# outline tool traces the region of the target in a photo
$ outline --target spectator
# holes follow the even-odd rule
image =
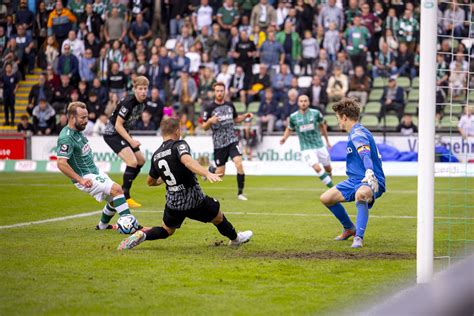
[[[84,53],[85,49],[84,42],[81,40],[77,38],[76,33],[73,29],[68,33],[68,37],[67,39],[63,41],[61,52],[63,55],[65,52],[65,47],[68,46],[70,47],[70,51],[78,60]]]
[[[298,33],[292,30],[293,26],[292,22],[285,22],[284,29],[276,34],[276,41],[282,45],[284,52],[284,63],[290,66],[292,73],[294,72],[294,67],[295,63],[299,63],[301,59],[301,41]]]
[[[240,16],[237,10],[234,6],[234,0],[225,0],[223,6],[218,9],[217,14],[217,22],[224,33],[229,34],[231,28],[238,25],[239,20]]]
[[[192,21],[194,30],[199,33],[201,31],[204,26],[210,27],[212,25],[213,11],[212,7],[208,5],[209,1],[207,0],[201,0],[200,4],[194,11],[192,15]]]
[[[250,89],[248,92],[248,101],[249,103],[253,101],[254,99],[260,95],[260,99],[264,99],[262,98],[263,94],[263,91],[271,86],[271,84],[270,77],[267,72],[267,68],[264,64],[260,64],[259,67],[259,73],[255,75],[253,75],[252,79],[250,82]]]
[[[46,4],[42,1],[41,0],[38,4],[38,12],[36,13],[33,30],[34,28],[34,31],[35,37],[37,41],[36,47],[42,47],[43,44],[47,37],[47,23],[48,21],[49,13],[46,9]]]
[[[257,26],[263,31],[267,31],[270,26],[276,27],[276,14],[275,10],[272,6],[268,4],[268,0],[260,0],[258,4],[253,7],[251,15],[250,23],[252,27]]]
[[[79,96],[78,100],[81,102],[86,104],[88,100],[88,86],[86,82],[84,81],[80,81],[78,85],[78,89],[77,91]]]
[[[98,117],[98,118],[95,122],[93,129],[93,136],[102,136],[104,133],[107,121],[108,121],[107,115],[103,114]]]
[[[317,57],[319,56],[319,45],[315,38],[311,36],[313,35],[310,30],[304,30],[304,38],[301,43],[302,47],[302,54],[301,67],[303,75],[307,75],[313,72],[313,66]]]
[[[118,40],[114,40],[112,46],[108,51],[107,58],[108,58],[110,63],[116,63],[119,65],[119,69],[123,71],[124,66],[124,62],[121,47],[121,42]]]
[[[256,25],[252,27],[252,32],[249,37],[250,41],[252,41],[255,45],[257,49],[260,49],[264,42],[266,41],[267,37],[265,32],[261,31],[260,27],[257,25]]]
[[[118,63],[112,63],[110,75],[108,78],[108,84],[109,90],[112,94],[116,94],[119,100],[120,99],[126,94],[126,92],[127,78],[122,70],[120,72],[120,68]]]
[[[328,57],[326,50],[323,48],[321,48],[319,52],[319,54],[318,58],[316,62],[316,67],[320,67],[324,68],[325,71],[329,73],[331,72],[333,67],[332,62]]]
[[[189,70],[193,75],[197,73],[201,64],[201,55],[197,50],[195,45],[192,45],[189,50],[186,54],[186,57],[188,57],[190,61],[190,68]]]
[[[247,102],[247,91],[249,88],[248,84],[251,82],[247,78],[247,74],[243,70],[242,66],[237,66],[235,73],[232,77],[230,82],[229,93],[231,100],[235,100],[238,99],[241,103],[246,104]]]
[[[68,123],[67,115],[65,113],[61,113],[59,116],[59,121],[55,126],[51,134],[54,135],[59,135],[62,130]]]
[[[86,104],[89,115],[89,120],[95,122],[99,116],[105,113],[105,106],[101,104],[100,103],[98,99],[97,95],[94,91],[90,91],[88,95],[87,101],[85,102]]]
[[[194,80],[189,76],[188,72],[182,71],[180,77],[177,81],[175,87],[173,91],[173,95],[177,100],[177,105],[179,106],[179,110],[181,118],[185,122],[189,121],[194,123],[194,119],[195,107],[194,103],[196,100],[198,91]]]
[[[32,115],[33,110],[34,106],[38,104],[40,99],[45,99],[48,103],[52,102],[52,88],[46,80],[46,74],[40,74],[38,79],[38,83],[32,86],[29,94],[28,101],[27,111],[29,115]]]
[[[318,20],[318,25],[321,25],[324,29],[325,32],[329,30],[329,26],[331,22],[336,23],[336,28],[341,31],[343,30],[344,26],[344,16],[341,8],[336,6],[336,0],[328,0],[326,5],[323,6],[319,15]]]
[[[345,97],[348,90],[348,80],[347,76],[343,74],[341,68],[335,67],[333,71],[333,76],[330,77],[326,91],[328,95],[329,101],[332,102],[338,101]]]
[[[86,83],[91,83],[94,79],[96,75],[97,68],[97,64],[96,60],[92,55],[92,50],[88,48],[85,52],[83,57],[80,57],[79,62],[79,72],[81,80],[88,82]]]
[[[452,72],[456,67],[458,63],[462,65],[461,66],[462,71],[469,71],[469,64],[465,59],[464,55],[461,53],[456,53],[455,55],[455,59],[450,62],[449,67]]]
[[[152,55],[151,58],[147,71],[147,78],[149,79],[150,85],[150,89],[154,88],[163,89],[164,89],[164,84],[165,78],[164,69],[160,66],[159,61],[159,56],[157,55]]]
[[[379,50],[381,50],[384,43],[386,43],[388,46],[390,51],[397,51],[399,45],[397,40],[394,35],[393,31],[391,29],[387,28],[385,31],[384,35],[379,39]]]
[[[85,49],[85,50],[90,49],[92,53],[92,57],[96,58],[96,60],[99,58],[100,54],[101,47],[94,33],[90,32],[86,35],[86,39],[84,43]]]
[[[444,28],[445,34],[449,35],[454,34],[452,35],[456,37],[460,37],[464,36],[464,23],[466,20],[466,13],[463,9],[459,7],[456,2],[454,2],[449,4],[448,9],[444,13]]]
[[[146,42],[152,38],[152,31],[150,25],[145,21],[144,20],[143,15],[139,13],[139,14],[136,15],[136,19],[131,25],[129,33],[129,36],[132,41],[133,45],[136,45],[137,41],[141,40]]]
[[[19,65],[19,69],[22,74],[32,73],[35,65],[35,49],[34,51],[35,44],[32,37],[26,33],[25,26],[22,24],[17,25],[17,34],[15,35],[15,39],[17,46],[19,49],[17,57],[20,62]]]
[[[260,49],[260,62],[268,67],[272,67],[274,65],[278,65],[284,63],[285,57],[285,51],[281,43],[275,40],[275,31],[269,31],[267,40],[263,43]]]
[[[473,136],[474,136],[474,117],[473,113],[474,111],[474,107],[470,105],[466,105],[464,109],[464,114],[462,115],[460,120],[458,124],[458,129],[463,139],[467,139]]]
[[[156,134],[157,128],[154,121],[152,119],[152,114],[146,110],[144,110],[141,115],[141,119],[138,121],[133,129],[139,131],[148,132],[150,133],[140,133],[146,135],[151,135],[152,133],[149,132],[154,132],[153,134]]]
[[[405,103],[404,96],[404,91],[402,87],[398,87],[395,79],[391,78],[388,82],[388,86],[384,88],[384,91],[381,100],[381,109],[378,116],[379,122],[380,122],[382,118],[385,118],[386,113],[390,111],[395,111],[399,120],[401,119],[404,112]]]
[[[89,90],[89,93],[93,93],[97,96],[98,102],[101,106],[105,106],[107,103],[109,97],[108,96],[108,91],[106,87],[101,85],[100,81],[97,77],[93,79],[92,84]]]
[[[328,87],[327,86],[329,79],[330,74],[326,71],[324,67],[320,67],[320,66],[316,68],[316,71],[315,76],[316,74],[319,78],[321,82],[321,86],[322,85],[326,87]]]
[[[373,79],[380,76],[383,77],[387,77],[392,76],[397,74],[397,71],[395,55],[389,50],[388,45],[384,43],[381,50],[377,55],[377,59],[375,59],[375,64],[372,70]]]
[[[213,84],[216,82],[213,71],[209,68],[208,67],[204,67],[199,77],[199,88],[198,86],[199,99],[201,99],[201,101],[208,101],[210,93],[212,93],[213,89]]]
[[[116,94],[110,93],[109,94],[108,101],[105,109],[105,113],[109,118],[112,113],[113,113],[116,108],[118,104],[119,100]]]
[[[238,25],[238,29],[239,33],[244,32],[246,32],[249,36],[252,32],[252,28],[250,24],[250,21],[249,16],[244,15],[241,17],[241,21],[239,27]]]
[[[246,80],[245,84],[248,85],[252,74],[252,68],[254,61],[254,59],[257,54],[256,47],[254,43],[250,41],[247,33],[244,31],[240,33],[240,39],[236,46],[235,51],[232,56],[234,59],[237,67],[241,67],[245,72],[245,76]]]
[[[296,15],[296,9],[292,7],[292,8],[289,9],[288,15],[285,19],[284,24],[289,23],[291,23],[292,27],[291,31],[294,32],[296,32],[298,35],[299,37],[302,32],[301,28],[301,24]]]
[[[388,15],[385,20],[384,23],[384,29],[387,30],[391,30],[392,34],[398,34],[398,27],[399,27],[397,14],[395,8],[392,7],[388,9]]]
[[[336,59],[336,55],[338,52],[340,48],[340,35],[337,29],[336,28],[336,24],[335,22],[331,22],[330,24],[329,22],[329,29],[325,34],[323,45],[327,52],[331,61],[335,61]]]
[[[62,1],[57,1],[55,6],[55,10],[52,11],[49,16],[47,25],[48,27],[48,36],[54,35],[60,46],[67,36],[69,31],[72,30],[73,26],[77,21],[77,19],[71,11],[63,7]]]
[[[119,17],[125,21],[128,21],[128,12],[126,6],[119,0],[110,0],[108,5],[107,6],[106,10],[107,18],[104,20],[107,20],[112,16],[114,15],[113,11],[117,9],[118,17]]]
[[[370,88],[370,78],[365,74],[362,66],[357,66],[355,70],[355,74],[351,78],[349,85],[349,91],[348,96],[357,98],[362,107],[367,103],[368,95]]]
[[[172,68],[174,76],[175,77],[176,77],[182,72],[189,72],[190,65],[190,61],[188,57],[185,56],[184,47],[183,49],[182,45],[177,45],[176,49],[177,55],[173,58],[172,63]]]
[[[126,35],[127,31],[126,22],[123,18],[119,16],[119,12],[117,8],[113,8],[111,15],[105,22],[104,27],[104,36],[106,41],[110,43],[116,40],[123,41]]]
[[[358,0],[349,0],[348,2],[348,6],[349,7],[345,8],[344,13],[345,21],[347,25],[351,25],[355,16],[360,16],[361,14],[361,12],[359,6]]]
[[[83,16],[85,12],[85,0],[71,0],[69,1],[68,2],[68,7],[71,12],[79,19],[81,19]]]
[[[163,118],[163,114],[164,104],[160,98],[160,91],[156,88],[152,88],[151,91],[151,97],[147,100],[146,105],[146,111],[148,111],[152,116],[152,120],[157,128],[159,127]]]
[[[283,0],[279,0],[278,3],[276,11],[276,27],[279,31],[280,30],[283,28],[285,20],[288,14],[289,10]]]
[[[19,8],[15,15],[15,24],[18,26],[23,26],[28,36],[31,37],[33,34],[33,27],[35,19],[35,16],[33,12],[28,8],[26,0],[21,0]]]
[[[55,74],[53,69],[52,66],[48,66],[46,70],[46,80],[53,90],[53,91],[58,88],[61,84],[61,82],[60,77],[56,74]]]
[[[464,71],[463,71],[461,63],[457,62],[454,71],[452,71],[450,76],[449,79],[449,87],[452,93],[453,100],[454,99],[464,99],[467,89],[467,77],[468,73]]]
[[[368,42],[370,38],[370,34],[366,27],[361,25],[361,19],[359,16],[355,16],[353,21],[353,25],[347,28],[344,34],[344,39],[343,41],[345,48],[349,55],[351,60],[354,67],[358,65],[365,67],[367,58],[366,53],[368,50]]]
[[[35,135],[50,135],[53,131],[55,127],[55,123],[56,119],[55,116],[55,112],[52,106],[47,103],[45,99],[40,99],[38,106],[35,107],[33,111],[33,126]]]
[[[218,24],[213,24],[212,29],[213,30],[212,35],[208,38],[207,42],[210,48],[210,55],[212,59],[216,64],[220,65],[225,61],[227,54],[228,41],[226,36],[220,32],[220,28]]]
[[[61,85],[53,90],[53,95],[52,106],[55,112],[60,113],[64,113],[65,110],[70,100],[73,88],[70,84],[70,79],[68,75],[61,75],[60,78]]]
[[[20,80],[18,74],[13,72],[13,66],[8,62],[5,67],[4,73],[1,78],[1,82],[3,85],[3,101],[5,117],[5,121],[4,125],[6,126],[10,125],[11,126],[15,126],[15,97],[18,86],[19,80]]]
[[[311,85],[304,94],[307,94],[310,101],[310,107],[318,110],[322,113],[326,113],[326,106],[328,103],[328,98],[326,90],[326,85],[322,84],[320,76],[314,74]]]
[[[300,23],[300,27],[301,31],[299,33],[302,38],[304,32],[308,30],[312,30],[313,26],[314,9],[313,8],[309,3],[305,3],[305,1],[303,0],[297,0],[296,3],[295,7],[297,18],[297,19]]]
[[[371,39],[374,35],[375,29],[381,26],[381,21],[371,12],[369,3],[365,3],[361,5],[361,7],[362,11],[360,16],[361,18],[361,25],[366,27],[369,32]],[[378,44],[378,40],[373,43]]]
[[[177,38],[176,44],[182,45],[183,49],[184,49],[185,53],[187,53],[192,45],[194,44],[195,40],[191,35],[190,33],[190,29],[185,25],[184,25],[181,30],[181,36],[180,34]],[[150,33],[151,35],[151,30]]]
[[[64,75],[68,76],[73,84],[78,81],[79,75],[79,68],[78,61],[77,57],[71,54],[69,45],[66,44],[63,49],[65,50],[58,60],[57,69],[56,73],[60,75]]]
[[[343,51],[342,51],[337,54],[337,58],[335,62],[331,64],[334,67],[339,67],[341,68],[343,73],[348,76],[353,75],[354,71],[354,69],[351,61],[347,58],[347,54]]]
[[[267,123],[267,132],[272,133],[274,130],[276,121],[279,116],[278,106],[276,102],[273,97],[272,89],[265,89],[264,96],[263,100],[261,102],[257,112],[258,122],[261,131],[263,132],[263,125]]]
[[[401,76],[406,76],[412,78],[416,77],[417,73],[416,69],[414,65],[414,54],[408,52],[408,48],[406,44],[407,43],[401,43],[400,45],[398,54],[396,58],[396,66],[398,69],[398,75]]]
[[[169,20],[169,26],[170,38],[173,39],[177,37],[179,29],[180,31],[184,24],[184,17],[187,12],[187,6],[188,0],[173,0],[171,5],[171,9],[168,16]]]
[[[227,63],[223,63],[220,68],[222,68],[221,69],[220,73],[216,76],[216,81],[224,83],[226,91],[229,89],[230,83],[232,76],[228,71],[228,69],[229,65]]]
[[[30,135],[34,133],[34,129],[33,125],[29,122],[28,117],[28,115],[22,115],[20,118],[20,122],[17,126],[17,132],[27,134],[25,135]]]
[[[287,99],[284,104],[282,109],[280,112],[280,124],[279,129],[283,129],[289,126],[289,119],[290,115],[298,110],[297,97],[298,99],[298,91],[295,89],[290,89],[288,92]],[[278,121],[277,124],[278,126]]]
[[[294,76],[289,72],[288,67],[285,63],[280,66],[280,73],[276,74],[273,78],[272,83],[272,90],[274,98],[277,102],[285,102],[288,92],[291,86],[291,82]]]
[[[406,9],[403,16],[399,21],[398,26],[398,37],[401,43],[403,42],[407,44],[408,50],[411,54],[415,51],[415,47],[417,43],[418,39],[419,24],[417,20],[413,16],[412,10]]]
[[[396,131],[401,134],[405,136],[410,136],[416,133],[418,133],[418,129],[416,125],[413,123],[412,116],[409,114],[404,114],[402,119],[399,125],[397,126]]]
[[[93,34],[96,38],[100,38],[101,34],[101,27],[103,23],[102,19],[98,13],[94,12],[92,3],[87,3],[85,6],[85,14],[83,14],[81,19],[79,20],[83,23],[85,23],[88,32]],[[93,56],[96,57],[98,56]]]

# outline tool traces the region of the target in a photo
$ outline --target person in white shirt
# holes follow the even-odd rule
[[[63,41],[62,46],[61,53],[64,53],[64,46],[69,45],[72,54],[74,55],[79,59],[83,56],[85,49],[84,42],[76,37],[76,31],[72,30],[68,33],[68,37],[67,39]]]
[[[201,5],[197,7],[196,11],[193,13],[192,18],[193,25],[195,30],[199,32],[202,30],[202,27],[207,26],[211,29],[210,27],[212,24],[212,20],[213,10],[211,6],[209,6],[209,0],[201,0]]]
[[[465,106],[465,113],[461,118],[458,124],[458,129],[463,139],[467,139],[473,136],[474,136],[474,116],[473,114],[474,110],[474,106]]]

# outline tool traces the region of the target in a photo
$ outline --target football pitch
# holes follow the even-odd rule
[[[339,223],[318,200],[325,188],[315,177],[247,177],[245,192],[250,201],[237,201],[235,176],[226,176],[223,182],[215,184],[201,183],[207,194],[220,200],[221,208],[237,230],[253,230],[254,236],[250,242],[237,249],[227,247],[227,242],[212,225],[186,220],[181,229],[168,239],[144,243],[131,251],[119,252],[115,249],[124,236],[114,231],[94,231],[102,205],[89,196],[79,191],[62,175],[31,173],[17,174],[4,173],[0,175],[0,196],[4,205],[1,209],[0,230],[0,314],[151,314],[192,315],[207,314],[249,315],[280,314],[318,314],[366,307],[382,294],[388,295],[414,283],[416,266],[416,177],[393,177],[387,179],[388,192],[378,200],[371,212],[363,249],[350,249],[351,241],[337,242],[332,239],[341,232]],[[160,224],[164,202],[164,187],[150,188],[145,185],[145,175],[141,175],[134,184],[133,195],[144,207],[133,212],[142,225],[151,226]],[[465,193],[448,190],[454,183],[465,184],[464,179],[437,179],[436,201],[440,205],[450,200],[453,205],[466,203]],[[87,213],[82,217],[73,217],[52,222],[9,228],[4,226],[76,215]],[[446,221],[447,210],[441,209],[436,214],[438,222]],[[354,222],[356,212],[354,203],[345,204]],[[444,239],[445,229],[435,230],[436,238]],[[111,178],[121,184],[121,175],[112,174]],[[336,177],[336,183],[344,179]]]

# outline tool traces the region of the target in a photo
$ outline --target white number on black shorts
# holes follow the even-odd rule
[[[158,167],[165,170],[163,172],[165,176],[169,178],[170,179],[166,179],[166,184],[170,186],[173,186],[177,184],[176,180],[174,176],[171,172],[168,164],[166,160],[160,160],[158,163]]]

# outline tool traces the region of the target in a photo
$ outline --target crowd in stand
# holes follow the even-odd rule
[[[200,124],[199,110],[212,100],[212,84],[220,80],[226,84],[229,98],[246,108],[250,103],[259,102],[256,122],[270,132],[281,131],[287,126],[288,116],[297,109],[297,96],[302,93],[308,94],[312,106],[325,114],[328,105],[346,96],[358,98],[362,106],[366,105],[374,81],[383,78],[385,82],[378,119],[382,120],[388,112],[394,112],[401,121],[399,129],[413,130],[411,117],[404,115],[408,91],[397,85],[396,77],[406,77],[412,80],[419,75],[419,1],[382,0],[160,0],[161,17],[154,17],[156,4],[151,0],[82,0],[44,1],[4,0],[0,7],[0,46],[5,124],[14,124],[15,92],[19,81],[39,66],[43,72],[29,94],[27,110],[29,116],[22,116],[19,130],[30,129],[37,135],[57,134],[65,123],[64,109],[69,102],[78,100],[86,103],[89,113],[90,124],[85,134],[100,134],[108,117],[112,113],[120,98],[130,92],[132,79],[138,75],[146,75],[150,82],[148,107],[136,129],[143,131],[156,131],[163,116],[178,116],[189,133],[197,132]],[[438,32],[439,36],[437,107],[438,117],[442,117],[446,102],[457,101],[466,104],[467,91],[474,83],[467,73],[474,70],[466,43],[461,39],[474,34],[474,27],[470,27],[474,6],[467,0],[447,4],[440,2]],[[454,40],[443,36],[456,36]]]

